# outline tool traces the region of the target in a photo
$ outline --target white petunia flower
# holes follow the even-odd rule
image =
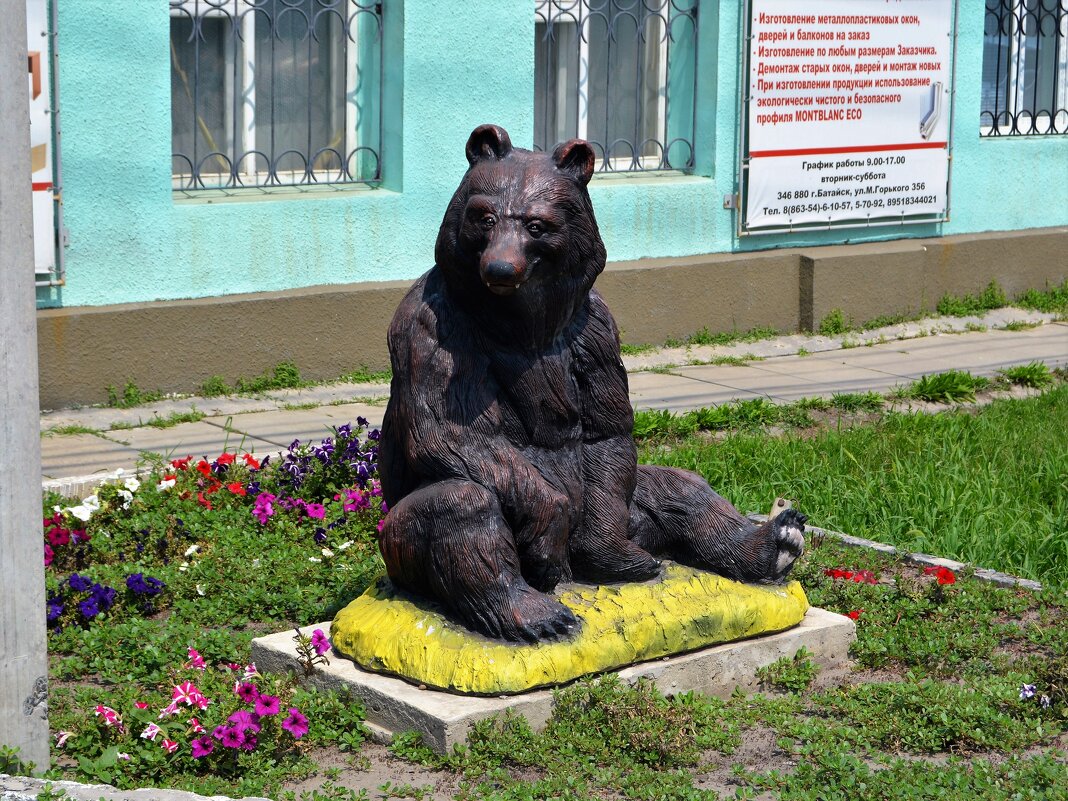
[[[124,483],[125,488],[132,493],[137,491],[141,485],[139,480],[134,477],[131,477],[126,479]]]
[[[176,478],[171,478],[159,482],[157,486],[157,490],[162,492],[167,490],[175,486],[176,482]]]
[[[100,502],[97,495],[93,494],[83,499],[82,505],[93,511],[100,509]]]
[[[118,494],[123,500],[122,507],[124,510],[129,509],[131,503],[133,499],[133,495],[132,492],[125,490],[118,490]]]
[[[199,549],[199,544],[194,544],[187,548],[183,555],[185,557],[189,557],[196,553]]]
[[[73,516],[82,521],[85,522],[89,521],[93,510],[88,507],[83,505],[73,507],[69,507],[66,511],[70,512]]]

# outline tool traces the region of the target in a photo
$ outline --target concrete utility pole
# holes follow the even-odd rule
[[[50,762],[47,712],[47,651],[40,478],[39,401],[34,273],[26,7],[25,0],[0,0],[0,243],[0,744],[20,748],[20,758],[44,771]]]

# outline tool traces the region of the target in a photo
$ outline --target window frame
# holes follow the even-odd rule
[[[558,91],[563,85],[560,76],[567,68],[562,59],[553,71],[546,65],[546,74],[556,73],[555,83],[545,87],[547,105],[555,99],[557,113],[570,102],[576,103],[576,138],[588,140],[599,154],[595,176],[619,175],[684,174],[693,171],[695,164],[694,128],[696,124],[698,22],[699,0],[694,0],[689,9],[679,9],[672,0],[664,0],[660,10],[652,11],[640,0],[634,6],[638,13],[646,12],[641,22],[635,17],[636,29],[645,24],[645,31],[635,31],[643,44],[639,49],[638,58],[649,63],[649,20],[659,18],[661,33],[655,49],[657,69],[655,135],[635,142],[620,137],[605,143],[589,140],[591,19],[597,17],[603,19],[610,38],[614,19],[608,16],[611,5],[591,11],[590,0],[535,0],[535,40],[554,41],[553,28],[560,26],[573,27],[578,41],[578,54],[575,84],[563,92]],[[688,139],[680,137],[668,141],[668,92],[671,79],[669,43],[673,40],[671,28],[677,17],[687,13],[692,16],[694,59],[692,123]],[[684,142],[689,150],[688,162],[682,167],[670,166],[668,151],[678,141]],[[620,142],[630,147],[631,156],[612,156]],[[658,147],[660,155],[640,155],[646,145],[652,142]],[[623,15],[634,16],[629,10],[616,11],[616,17]],[[535,113],[537,113],[537,87],[535,87]]]
[[[258,146],[258,135],[263,127],[256,124],[256,21],[265,10],[256,0],[169,0],[169,19],[188,19],[193,21],[193,35],[197,34],[200,18],[224,18],[233,26],[224,53],[223,97],[226,152],[212,151],[199,158],[196,164],[188,155],[174,152],[172,139],[172,190],[184,194],[254,191],[272,192],[316,189],[348,189],[381,183],[382,175],[382,98],[383,18],[381,2],[368,4],[358,0],[341,0],[340,8],[349,10],[347,17],[339,16],[346,44],[344,62],[344,143],[341,149],[323,148],[307,153],[290,149],[274,155],[273,163],[268,153]],[[361,79],[359,71],[359,36],[354,34],[359,16],[369,13],[375,17],[378,25],[379,53],[378,120],[375,147],[360,143],[356,97]],[[372,178],[352,178],[359,170],[348,167],[364,153],[371,153],[376,164]],[[222,157],[230,166],[230,172],[203,173],[200,167],[210,159]],[[306,161],[304,170],[277,167],[282,158],[295,153]],[[336,167],[315,169],[314,162],[325,153],[333,153],[342,162]],[[174,160],[183,158],[191,171],[187,173],[174,173]],[[337,69],[337,40],[331,40],[331,70]],[[240,86],[235,86],[236,64],[239,53],[242,59]],[[205,175],[220,175],[220,183],[205,185]],[[319,13],[336,13],[336,9],[327,6],[319,9]],[[256,167],[261,158],[267,169]],[[240,142],[235,141],[235,131],[240,131]],[[268,15],[272,28],[276,20]],[[175,57],[172,44],[172,72]],[[314,23],[307,35],[313,36]],[[193,114],[198,114],[194,99]]]

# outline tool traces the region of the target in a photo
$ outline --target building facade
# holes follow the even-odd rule
[[[290,359],[308,376],[326,378],[362,366],[385,366],[384,328],[407,284],[432,266],[434,240],[446,205],[466,167],[463,147],[473,127],[490,121],[505,126],[517,147],[548,146],[575,134],[599,141],[604,156],[590,191],[611,264],[600,282],[628,342],[657,342],[702,328],[811,327],[833,307],[858,321],[933,307],[943,292],[974,292],[995,279],[1011,294],[1062,282],[1068,275],[1068,4],[1062,0],[943,0],[955,12],[951,85],[946,87],[949,161],[947,219],[874,227],[811,227],[752,235],[738,226],[749,74],[743,67],[754,7],[738,0],[488,0],[460,4],[409,0],[53,0],[62,225],[56,237],[63,268],[38,284],[43,404],[101,401],[107,384],[189,391],[210,375],[249,376]]]

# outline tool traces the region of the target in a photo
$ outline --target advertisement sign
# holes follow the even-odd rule
[[[33,216],[35,273],[47,276],[55,269],[56,248],[55,199],[53,189],[53,159],[51,99],[51,65],[49,12],[46,0],[26,0],[27,8],[28,89],[30,97],[31,177],[33,196]]]
[[[747,29],[742,174],[741,232],[755,234],[819,228],[931,222],[947,220],[954,0],[814,0],[806,4],[792,0],[751,0]]]

